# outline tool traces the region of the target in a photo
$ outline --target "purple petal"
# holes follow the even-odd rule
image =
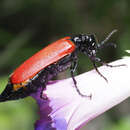
[[[114,67],[110,68],[110,67],[103,66],[97,69],[107,78],[108,82],[108,83],[101,77],[97,74],[95,70],[82,74],[76,77],[75,77],[78,84],[77,84],[82,94],[91,95],[92,93],[92,99],[88,98],[81,97],[77,92],[74,87],[74,86],[73,82],[71,78],[63,80],[58,81],[54,83],[53,82],[48,85],[46,90],[43,93],[44,96],[47,96],[47,100],[40,99],[40,90],[35,94],[33,96],[36,100],[39,106],[40,110],[40,120],[37,121],[35,127],[36,130],[74,130],[78,130],[81,126],[107,110],[118,104],[130,96],[130,87],[129,83],[130,67],[130,58],[125,58],[127,59],[122,59],[112,63],[110,64],[113,65],[126,64],[126,66]]]

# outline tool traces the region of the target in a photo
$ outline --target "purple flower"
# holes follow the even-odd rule
[[[43,96],[47,97],[47,100],[40,99],[40,90],[35,94],[33,96],[36,100],[39,106],[40,112],[39,111],[40,117],[40,119],[36,122],[35,126],[35,130],[77,130],[89,121],[116,105],[118,104],[130,96],[130,81],[129,83],[130,77],[130,58],[127,57],[127,58],[119,60],[115,62],[111,63],[111,65],[127,64],[125,65],[127,66],[114,67],[110,68],[110,67],[103,66],[98,68],[101,73],[107,78],[108,82],[108,83],[101,77],[97,74],[95,70],[85,73],[75,77],[78,84],[77,85],[80,90],[82,94],[91,95],[92,93],[92,98],[87,97],[89,98],[82,97],[78,94],[74,86],[73,82],[71,78],[63,80],[52,82],[50,82],[47,86],[46,90],[43,92]]]

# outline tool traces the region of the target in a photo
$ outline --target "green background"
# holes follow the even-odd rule
[[[126,54],[124,50],[126,49],[130,49],[130,9],[128,5],[130,5],[130,0],[64,0],[1,0],[0,3],[0,93],[4,89],[6,84],[8,80],[8,76],[12,73],[15,68],[32,55],[36,52],[50,43],[62,37],[69,36],[76,34],[83,33],[92,33],[96,34],[99,42],[103,40],[109,32],[110,32],[114,29],[118,29],[117,33],[113,35],[109,41],[117,44],[116,50],[110,47],[106,48],[99,53],[99,57],[101,57],[104,61],[109,62],[120,58]],[[32,130],[35,120],[39,118],[37,113],[38,109],[36,104],[34,100],[30,97],[22,100],[3,103],[0,103],[0,130]],[[129,112],[130,104],[128,100],[92,121],[86,126],[81,130],[98,130],[96,129],[105,130],[130,130],[130,116]],[[79,59],[80,57],[78,68],[76,73],[79,74],[89,70],[93,68],[89,60],[83,55],[79,55]],[[70,76],[68,70],[65,72],[60,74],[55,78],[60,79]]]

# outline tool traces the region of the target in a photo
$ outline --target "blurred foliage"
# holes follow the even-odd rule
[[[8,75],[19,65],[25,60],[39,50],[44,47],[48,44],[62,37],[82,33],[94,33],[97,35],[99,42],[105,38],[108,33],[114,29],[118,29],[118,32],[111,37],[110,42],[113,42],[117,44],[117,49],[107,48],[100,52],[99,55],[104,60],[108,62],[116,59],[127,54],[123,51],[126,49],[130,49],[130,35],[130,14],[129,16],[130,9],[128,5],[130,5],[130,0],[111,0],[107,1],[103,0],[94,1],[90,0],[43,0],[1,0],[0,3],[0,92],[3,90],[8,79]],[[33,129],[33,125],[34,121],[38,118],[36,114],[36,104],[31,98],[27,98],[23,100],[9,102],[0,104],[0,130],[28,130]],[[130,119],[126,120],[122,119],[118,112],[113,115],[114,112],[107,114],[112,119],[118,117],[119,122],[117,127],[114,123],[114,119],[109,129],[110,130],[125,130],[130,129],[129,123]],[[78,56],[80,57],[78,68],[76,73],[78,74],[86,71],[92,68],[91,64],[87,58],[82,54]],[[128,102],[123,109],[119,105],[118,109],[119,109],[121,113],[125,109],[127,114],[129,114],[129,110],[125,108],[128,107],[130,106]],[[65,74],[63,77],[67,77],[68,73],[62,73]],[[105,127],[104,130],[108,130]]]
[[[36,114],[37,108],[35,101],[33,100],[29,97],[24,100],[14,101],[3,103],[0,104],[0,129],[3,130],[30,130],[34,128],[34,124],[33,123],[35,122],[38,117],[39,116],[33,113],[35,112]],[[4,87],[7,83],[7,76],[4,76],[0,78],[1,87],[0,88],[0,93],[2,90],[2,85],[4,89]]]
[[[119,122],[115,124],[113,123],[110,124],[110,126],[107,126],[109,127],[105,130],[129,130],[130,128],[130,122],[129,124],[130,120],[130,117],[124,117],[126,118],[121,118],[123,119],[119,120]]]

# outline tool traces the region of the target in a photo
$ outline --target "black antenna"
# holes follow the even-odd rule
[[[113,34],[117,32],[117,29],[114,29],[113,31],[109,33],[107,37],[106,36],[105,40],[102,41],[100,45],[102,46],[102,45],[108,41]]]

